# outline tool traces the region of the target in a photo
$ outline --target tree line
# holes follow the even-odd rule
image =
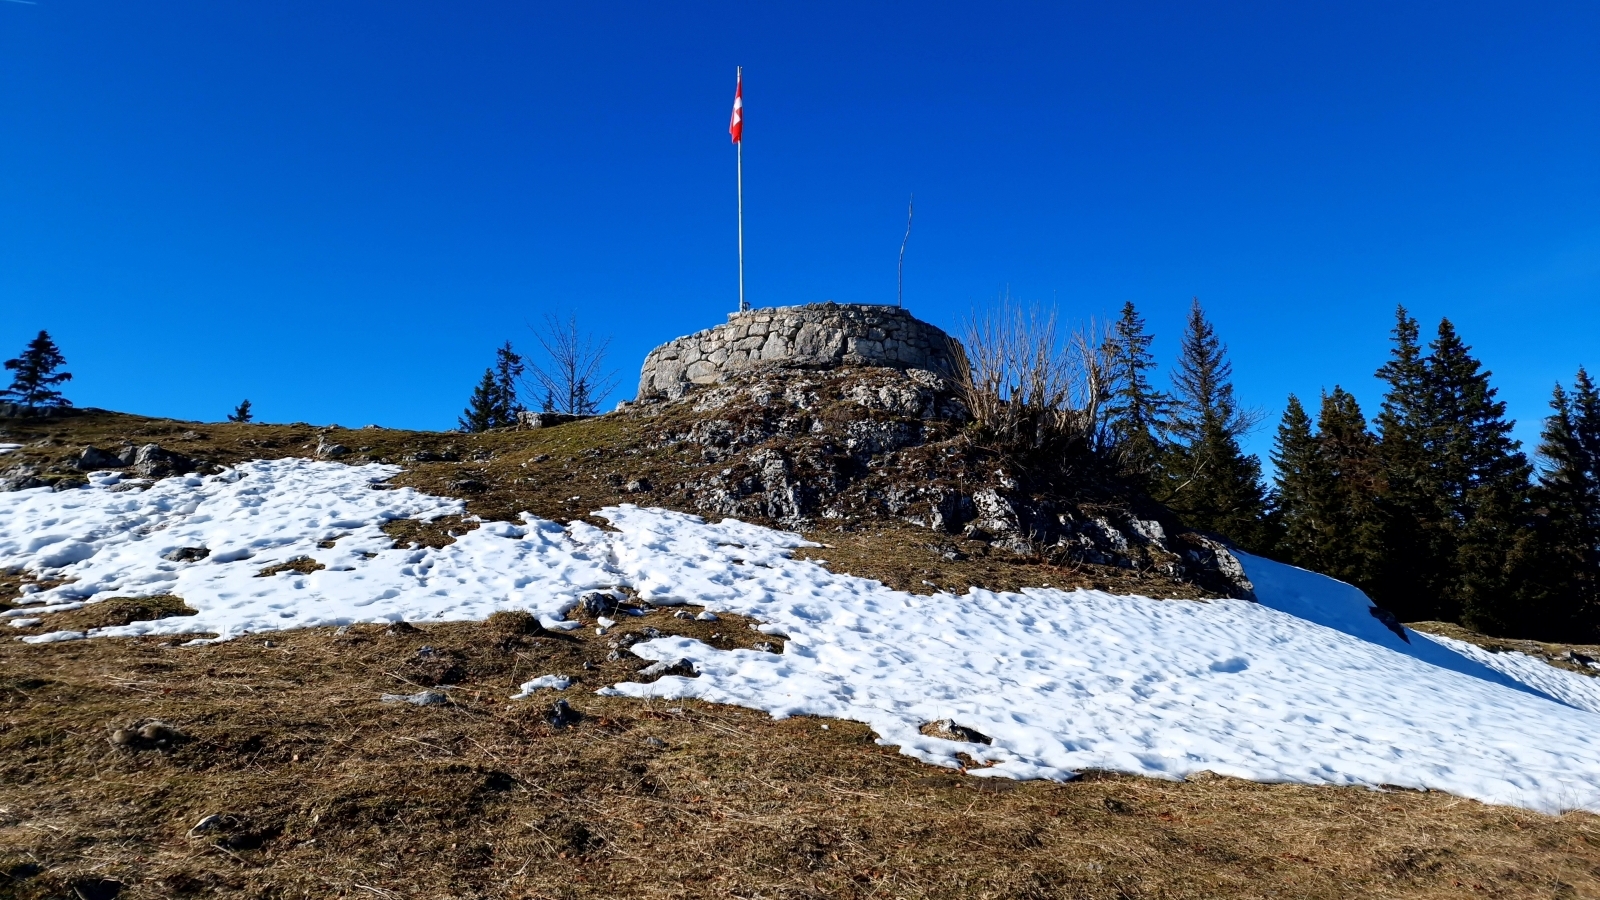
[[[1589,641],[1600,635],[1600,391],[1583,368],[1570,389],[1557,384],[1533,461],[1522,452],[1487,372],[1447,318],[1439,322],[1435,338],[1424,346],[1417,320],[1398,308],[1389,359],[1375,372],[1386,388],[1377,417],[1370,422],[1351,393],[1338,386],[1321,394],[1314,419],[1300,398],[1290,395],[1275,437],[1269,483],[1257,458],[1242,452],[1240,441],[1260,420],[1236,401],[1225,347],[1196,300],[1187,318],[1170,391],[1156,387],[1150,333],[1131,302],[1110,330],[1103,351],[1109,375],[1104,410],[1115,457],[1124,475],[1197,528],[1225,535],[1247,550],[1351,582],[1405,621],[1444,620],[1495,635]]]

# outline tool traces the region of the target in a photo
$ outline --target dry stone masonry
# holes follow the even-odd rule
[[[732,375],[762,366],[823,369],[844,366],[870,366],[926,370],[949,376],[957,375],[965,361],[961,344],[938,328],[918,320],[901,307],[826,303],[763,309],[730,314],[728,323],[666,343],[648,354],[641,373],[638,400],[680,397],[693,386],[720,383]]]

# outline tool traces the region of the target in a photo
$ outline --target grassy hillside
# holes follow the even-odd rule
[[[1600,897],[1600,818],[1582,812],[1550,817],[1432,793],[1258,784],[1214,776],[1178,783],[1092,772],[1071,783],[988,781],[921,764],[877,743],[861,724],[801,717],[780,721],[740,708],[595,696],[593,688],[632,677],[639,661],[611,657],[628,633],[651,628],[729,648],[767,639],[733,615],[706,623],[659,609],[601,636],[591,628],[552,634],[506,614],[482,623],[314,628],[187,648],[168,638],[100,639],[42,646],[0,639],[0,896],[43,897],[1108,897]],[[268,425],[199,425],[96,412],[61,419],[5,421],[0,439],[25,444],[0,465],[32,467],[45,480],[70,479],[81,448],[152,443],[206,464],[316,453],[338,443],[347,462],[387,460],[406,467],[397,482],[468,500],[471,513],[501,519],[523,511],[566,520],[611,503],[632,502],[699,511],[693,489],[743,462],[660,436],[690,430],[704,415],[687,406],[649,414],[613,415],[545,430],[472,435]],[[1015,554],[986,542],[916,526],[861,505],[855,519],[820,520],[808,529],[832,567],[916,591],[1053,584],[1198,598],[1205,590],[1158,572]],[[181,597],[97,603],[20,634],[184,613]],[[508,702],[520,682],[551,671],[574,676],[573,723],[551,724],[552,693]],[[446,544],[471,521],[390,524],[396,543]],[[447,702],[423,707],[381,699],[433,689]],[[0,576],[0,601],[14,599],[26,574]]]

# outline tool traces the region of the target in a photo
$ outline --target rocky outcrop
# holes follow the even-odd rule
[[[859,527],[875,519],[896,519],[942,535],[977,541],[1015,554],[1069,565],[1082,563],[1151,572],[1201,586],[1217,595],[1250,598],[1254,589],[1225,543],[1185,528],[1170,512],[1117,486],[1036,484],[966,439],[967,411],[952,380],[926,370],[896,371],[878,366],[802,372],[781,368],[750,370],[678,400],[637,406],[633,414],[651,416],[660,422],[654,448],[693,453],[695,477],[672,485],[657,485],[664,498],[707,515],[766,522],[798,530]]]
[[[718,384],[737,374],[765,366],[820,369],[847,366],[865,366],[923,370],[945,376],[957,376],[965,362],[961,344],[936,327],[920,321],[898,306],[824,304],[761,309],[731,314],[725,324],[661,345],[648,355],[642,368],[638,400],[677,399],[694,386]]]

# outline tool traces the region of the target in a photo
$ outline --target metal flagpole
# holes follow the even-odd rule
[[[745,311],[749,309],[745,298],[743,268],[743,216],[742,193],[742,102],[740,114],[741,121],[740,138],[736,143],[737,149],[738,220],[738,267],[739,289],[739,311]],[[736,67],[736,83],[742,95],[742,67]]]

